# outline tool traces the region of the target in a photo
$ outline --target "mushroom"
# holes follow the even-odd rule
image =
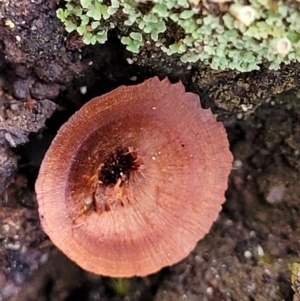
[[[168,79],[160,80],[155,77],[135,86],[122,86],[87,103],[62,126],[46,154],[41,166],[36,185],[37,198],[41,223],[44,230],[56,246],[81,267],[97,274],[118,277],[144,276],[155,272],[166,266],[172,265],[187,256],[195,246],[198,240],[204,237],[217,217],[224,201],[224,193],[227,187],[227,178],[231,168],[232,156],[229,150],[227,136],[222,123],[218,122],[209,109],[201,109],[198,95],[186,92],[182,83],[171,84]]]
[[[237,20],[243,24],[248,27],[254,22],[257,16],[257,12],[256,11],[252,6],[248,5],[243,6],[243,5],[236,3],[235,3],[231,5],[229,9],[230,14],[236,18]]]
[[[288,54],[292,49],[292,43],[288,38],[284,37],[283,38],[275,39],[271,42],[271,45],[275,52],[283,56]]]

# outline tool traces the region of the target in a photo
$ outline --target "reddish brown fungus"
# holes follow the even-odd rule
[[[182,83],[172,84],[166,79],[161,81],[157,78],[152,78],[139,85],[127,87],[123,86],[105,95],[93,99],[79,110],[59,131],[43,161],[36,185],[36,189],[42,226],[53,242],[68,256],[86,270],[99,274],[120,277],[137,275],[141,276],[156,272],[163,267],[174,264],[189,254],[199,240],[206,234],[217,217],[224,199],[224,192],[227,187],[227,177],[231,168],[232,157],[229,151],[226,133],[222,124],[217,122],[211,111],[202,109],[197,95],[185,92]]]

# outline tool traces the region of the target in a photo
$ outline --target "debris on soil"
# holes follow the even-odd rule
[[[31,132],[36,132],[44,127],[46,119],[50,117],[56,108],[56,104],[46,98],[42,101],[37,101],[33,99],[24,91],[25,100],[17,100],[7,93],[5,93],[2,89],[0,99],[1,99],[0,108],[0,155],[1,153],[0,162],[0,195],[11,180],[16,168],[16,158],[12,153],[9,147],[14,148],[29,141],[28,137]],[[23,91],[18,93],[22,95]]]
[[[14,180],[17,187],[9,187],[6,207],[0,207],[0,212],[5,222],[2,227],[6,232],[12,224],[24,224],[24,220],[33,221],[33,230],[22,233],[23,226],[17,231],[12,229],[10,234],[2,233],[1,249],[3,253],[1,264],[5,276],[1,278],[6,296],[22,296],[23,301],[28,301],[41,293],[43,298],[50,300],[66,300],[75,294],[82,294],[87,301],[106,300],[176,300],[240,300],[244,301],[257,300],[290,301],[298,296],[293,290],[297,290],[296,283],[291,283],[291,264],[298,261],[300,253],[298,215],[300,209],[299,198],[299,186],[300,176],[298,168],[285,159],[286,153],[293,154],[288,149],[293,149],[286,140],[297,135],[297,126],[300,115],[299,101],[295,93],[286,93],[278,97],[269,99],[256,110],[255,114],[227,118],[224,122],[229,136],[233,153],[235,158],[225,205],[219,219],[210,232],[197,246],[190,256],[181,262],[150,277],[130,279],[128,291],[121,297],[116,291],[124,291],[114,284],[115,289],[111,290],[111,285],[100,277],[94,278],[86,272],[79,271],[74,263],[55,264],[62,261],[54,260],[42,264],[40,258],[47,258],[53,246],[40,229],[32,191],[26,187],[26,180],[21,175]],[[12,263],[18,259],[28,268],[18,276],[10,272],[18,262]],[[25,243],[28,253],[20,253],[24,244],[20,237],[25,237],[29,233]],[[275,202],[269,201],[274,187],[282,192],[275,191]],[[78,275],[76,285],[69,283],[73,278],[73,272]],[[3,300],[21,300],[14,297],[8,297]],[[20,202],[26,196],[33,202],[26,201]],[[279,139],[275,139],[275,132],[279,132]],[[298,152],[294,152],[293,157],[296,161]],[[13,216],[18,216],[20,221],[15,221]],[[14,254],[14,261],[7,254]],[[32,262],[32,256],[38,256]],[[9,203],[14,208],[7,208]],[[284,193],[280,190],[284,185]],[[48,291],[50,283],[54,283]],[[19,284],[19,277],[23,282]]]
[[[235,158],[225,205],[222,213],[209,235],[199,243],[193,254],[181,263],[170,268],[168,276],[158,290],[154,300],[246,300],[292,300],[293,293],[291,287],[288,265],[299,258],[300,253],[298,215],[300,208],[299,200],[300,190],[299,186],[300,176],[298,169],[285,160],[285,155],[290,147],[286,142],[287,138],[295,135],[300,116],[299,100],[295,94],[288,93],[269,100],[258,108],[256,112],[240,121],[232,118],[225,120],[231,142],[232,150]],[[298,152],[293,152],[294,161],[299,157]]]
[[[8,184],[12,181],[14,174],[15,171],[17,167],[17,161],[16,157],[11,151],[6,142],[2,144],[0,144],[0,194],[5,190]]]
[[[290,266],[291,274],[291,279],[292,287],[295,293],[293,299],[293,301],[300,301],[300,264],[296,262],[292,262]]]
[[[39,221],[37,211],[18,205],[16,208],[4,207],[0,206],[0,218],[1,222],[0,231],[0,289],[0,300],[15,300],[19,289],[26,284],[34,272],[41,265],[47,261],[49,250],[50,252],[49,246],[53,246],[46,241],[45,240],[45,235],[39,225]]]
[[[14,99],[9,100],[3,105],[0,108],[0,137],[1,141],[5,140],[11,147],[15,147],[21,144],[28,142],[28,135],[32,132],[36,132],[40,129],[44,127],[46,118],[47,119],[50,117],[56,108],[56,104],[49,100],[37,101],[28,98],[25,102],[13,100]]]
[[[263,65],[259,71],[244,73],[211,71],[199,64],[187,65],[152,50],[151,45],[139,55],[128,54],[117,38],[117,31],[110,31],[107,44],[85,47],[73,40],[64,31],[55,14],[57,0],[41,1],[26,0],[22,1],[2,0],[0,4],[0,15],[4,21],[0,23],[0,192],[4,191],[0,198],[0,301],[31,300],[74,300],[77,295],[88,301],[118,301],[187,300],[266,301],[299,300],[298,273],[289,265],[299,261],[300,251],[299,203],[300,189],[300,99],[300,64],[283,65],[279,71],[270,71]],[[37,168],[43,153],[39,145],[53,137],[60,125],[86,101],[124,84],[135,84],[155,75],[163,78],[168,75],[172,82],[182,80],[188,90],[200,95],[202,106],[211,108],[226,125],[235,159],[227,193],[227,199],[220,217],[209,234],[197,246],[193,253],[180,263],[149,277],[130,279],[130,291],[123,296],[118,295],[119,288],[112,289],[112,279],[95,278],[78,269],[72,262],[64,263],[55,256],[55,248],[40,228],[33,187],[37,175],[28,167],[17,166],[17,159],[21,162],[27,155]],[[29,132],[38,132],[57,106],[65,111],[56,111],[40,139],[33,135],[24,152],[19,146],[28,141]],[[4,25],[10,19],[14,26]],[[19,150],[18,155],[13,154],[12,150]],[[71,283],[75,276],[78,283]]]

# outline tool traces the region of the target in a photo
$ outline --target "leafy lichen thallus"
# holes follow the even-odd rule
[[[131,146],[127,147],[118,146],[106,157],[100,165],[96,174],[93,175],[91,179],[92,185],[92,193],[89,197],[85,199],[84,204],[83,213],[94,212],[100,213],[116,209],[121,206],[122,207],[130,203],[131,195],[129,187],[129,182],[134,181],[135,173],[143,168],[143,162],[138,154],[138,150]]]

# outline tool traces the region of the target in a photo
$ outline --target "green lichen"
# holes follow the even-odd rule
[[[230,69],[244,72],[259,69],[259,65],[263,63],[269,63],[269,69],[278,69],[281,63],[300,62],[300,3],[292,0],[288,1],[249,0],[250,5],[244,6],[237,0],[222,5],[222,10],[215,3],[213,11],[207,2],[199,1],[199,5],[194,5],[198,1],[176,0],[155,0],[144,3],[134,0],[65,0],[65,7],[57,10],[57,16],[64,24],[68,32],[76,31],[82,37],[85,44],[104,43],[107,39],[107,31],[116,26],[120,31],[121,41],[130,52],[138,53],[147,44],[157,48],[169,55],[178,55],[183,62],[194,62],[201,61],[209,65],[214,69],[225,70]],[[248,10],[247,14],[253,14],[248,24],[240,15],[243,9]]]
[[[134,53],[139,53],[139,50],[141,46],[143,46],[144,43],[143,38],[141,34],[137,32],[131,32],[128,37],[125,36],[121,38],[121,42],[125,45],[126,45],[127,50],[128,50]]]

